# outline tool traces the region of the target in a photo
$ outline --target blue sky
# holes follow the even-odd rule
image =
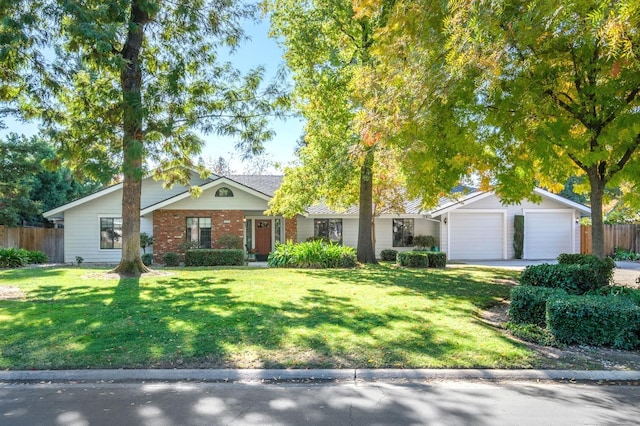
[[[265,19],[256,24],[248,23],[244,29],[251,39],[243,43],[228,59],[239,69],[245,71],[260,66],[265,66],[267,80],[273,77],[279,66],[283,65],[282,51],[275,40],[268,37],[269,22]],[[303,125],[301,119],[291,118],[286,120],[274,120],[272,127],[276,134],[274,138],[265,144],[265,153],[267,158],[274,162],[285,164],[293,160],[296,143],[302,133]],[[232,169],[237,173],[241,173],[249,165],[240,161],[241,153],[234,150],[235,140],[214,135],[203,135],[206,145],[202,153],[203,158],[211,157],[215,159],[221,156],[230,161]],[[8,128],[0,131],[0,136],[13,132],[30,136],[38,132],[37,124],[17,122],[5,117],[4,121]]]

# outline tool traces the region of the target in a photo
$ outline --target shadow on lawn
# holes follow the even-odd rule
[[[320,283],[301,289],[302,297],[266,302],[255,298],[238,296],[234,286],[248,286],[244,291],[252,292],[251,285],[228,276],[193,278],[174,277],[157,279],[121,278],[116,285],[71,287],[45,286],[31,292],[26,302],[6,301],[0,303],[3,312],[14,320],[0,323],[0,366],[4,368],[129,368],[144,367],[159,368],[268,367],[410,367],[416,353],[434,359],[449,355],[458,350],[455,340],[465,338],[464,333],[451,329],[449,339],[436,341],[437,327],[415,310],[363,308],[352,294],[336,294],[331,283],[346,282],[391,287],[391,295],[463,300],[479,298],[473,294],[490,289],[487,302],[497,298],[495,284],[475,282],[473,286],[457,284],[462,281],[437,272],[404,270],[390,271],[372,268],[367,270],[303,271],[299,273],[321,278]],[[399,324],[402,332],[394,332],[391,327]],[[463,279],[474,280],[472,276]]]

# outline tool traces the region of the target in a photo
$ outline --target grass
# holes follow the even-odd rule
[[[499,282],[516,277],[514,271],[462,268],[439,270],[394,269],[389,264],[353,270],[302,270],[246,268],[208,269],[175,269],[170,276],[110,279],[101,276],[104,271],[81,268],[38,268],[0,271],[0,283],[20,288],[27,296],[22,300],[0,300],[0,369],[123,368],[285,368],[525,368],[535,366],[538,359],[533,352],[478,319],[477,312],[508,297],[509,287]]]

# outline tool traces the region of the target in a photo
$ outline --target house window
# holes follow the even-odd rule
[[[217,190],[215,194],[215,197],[233,197],[234,195],[231,189],[224,187],[222,187]]]
[[[274,236],[275,244],[281,244],[282,242],[282,220],[283,219],[278,218],[274,219]]]
[[[393,219],[392,227],[393,229],[393,247],[409,247],[413,246],[414,226],[414,219]]]
[[[329,239],[331,242],[342,243],[342,219],[314,219],[314,237],[323,237]]]
[[[199,248],[211,248],[211,218],[204,218],[188,217],[186,220],[186,242],[195,242]]]
[[[246,249],[249,250],[253,248],[253,235],[252,237],[253,231],[253,227],[252,223],[253,223],[252,219],[246,219],[245,225]]]
[[[122,249],[122,218],[100,218],[100,249]]]

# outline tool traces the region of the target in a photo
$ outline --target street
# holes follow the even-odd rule
[[[0,425],[61,425],[70,426],[93,425],[262,425],[485,425],[608,425],[637,424],[640,418],[640,387],[626,384],[616,385],[522,381],[491,383],[458,381],[408,382],[347,382],[321,383],[197,383],[193,382],[117,383],[80,383],[0,384]]]

